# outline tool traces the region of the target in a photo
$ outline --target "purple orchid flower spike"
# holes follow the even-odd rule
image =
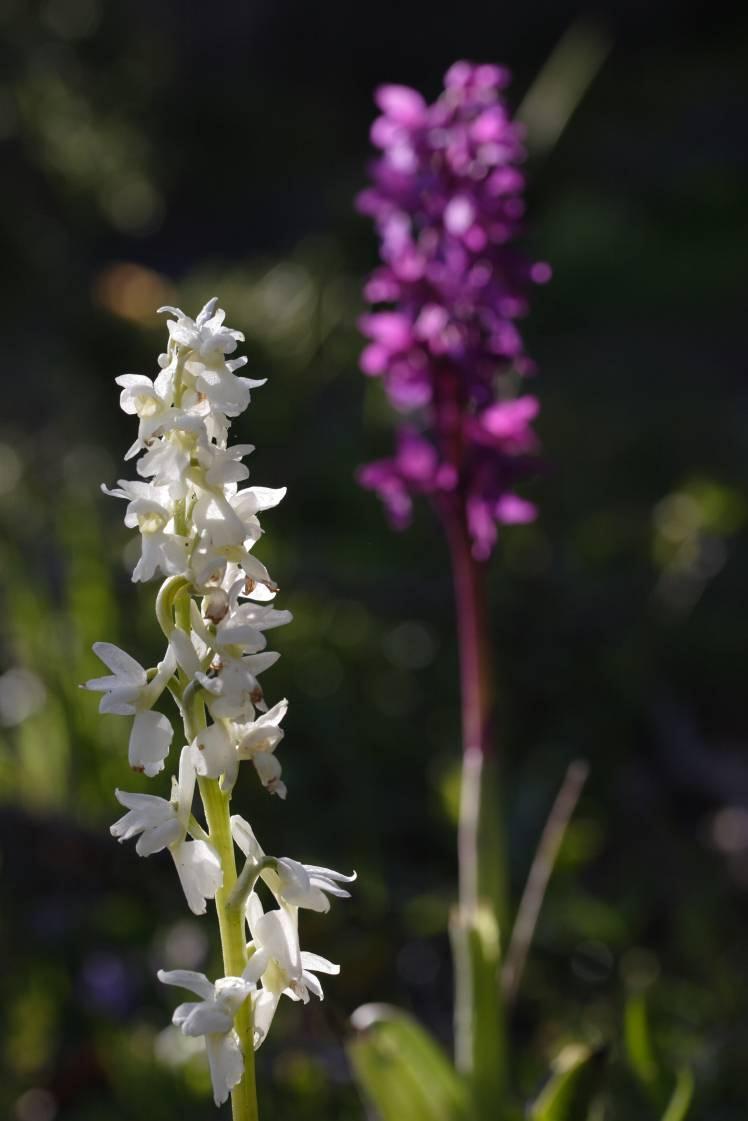
[[[448,70],[442,94],[430,106],[416,90],[387,84],[375,92],[381,114],[372,125],[371,140],[380,151],[371,168],[371,184],[358,198],[358,210],[374,219],[380,242],[380,264],[365,284],[365,298],[372,306],[359,322],[367,343],[360,359],[365,375],[380,378],[390,403],[402,419],[397,426],[394,455],[359,468],[359,484],[378,493],[395,528],[407,527],[416,495],[426,496],[439,515],[450,552],[459,653],[463,756],[458,837],[459,902],[449,926],[455,951],[455,1052],[457,1067],[480,1087],[493,1112],[506,1084],[499,1046],[478,1046],[475,976],[496,974],[499,945],[506,939],[510,916],[501,791],[501,769],[494,736],[494,685],[491,626],[486,593],[486,568],[502,525],[533,521],[537,509],[518,491],[539,466],[539,443],[533,427],[540,403],[524,387],[533,370],[518,324],[528,310],[531,290],[551,278],[548,264],[529,261],[517,248],[524,210],[523,133],[502,99],[509,72],[496,66],[458,62]],[[479,998],[495,1002],[493,1018],[482,1010],[480,1023],[500,1025],[504,1015],[501,994],[491,981]],[[481,957],[489,943],[496,947],[496,960]],[[490,1069],[481,1065],[490,1053]]]
[[[371,168],[372,185],[358,196],[358,210],[373,218],[379,235],[381,263],[365,284],[365,298],[375,307],[359,321],[368,342],[360,359],[364,374],[382,379],[387,396],[398,414],[412,414],[419,422],[400,427],[394,458],[367,465],[359,473],[360,484],[379,493],[395,527],[408,525],[414,494],[428,494],[446,520],[465,523],[475,559],[487,559],[496,540],[497,525],[533,520],[534,506],[514,493],[515,486],[536,470],[538,446],[530,426],[539,408],[533,396],[516,396],[518,383],[534,371],[516,322],[527,312],[531,287],[551,278],[548,264],[528,262],[514,247],[524,211],[524,179],[519,167],[524,157],[521,126],[512,120],[501,94],[510,77],[503,67],[457,62],[447,71],[443,93],[430,106],[415,89],[389,84],[377,89],[376,101],[381,113],[370,130],[373,144],[382,151]]]

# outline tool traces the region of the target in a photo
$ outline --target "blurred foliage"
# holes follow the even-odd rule
[[[349,1056],[360,1085],[374,1104],[382,1121],[395,1121],[406,1116],[416,1121],[466,1121],[471,1115],[465,1086],[447,1057],[415,1020],[397,1009],[384,1006],[366,1005],[358,1009],[354,1018],[359,1031],[349,1047]]]
[[[356,465],[388,449],[390,420],[377,388],[357,374],[359,277],[374,263],[372,234],[351,208],[364,178],[372,87],[383,80],[407,81],[433,94],[445,67],[458,55],[506,61],[516,72],[515,105],[580,8],[538,0],[511,9],[467,1],[449,20],[435,20],[431,6],[380,4],[362,29],[359,11],[341,0],[211,5],[80,0],[0,0],[1,241],[8,283],[3,315],[4,406],[0,430],[0,907],[0,1115],[14,1121],[205,1118],[205,1063],[168,1024],[170,1005],[152,981],[156,967],[214,968],[216,949],[210,924],[187,917],[171,872],[158,856],[144,862],[109,838],[114,785],[127,785],[124,720],[103,716],[76,684],[98,670],[89,644],[104,637],[153,660],[159,654],[149,590],[130,585],[121,508],[96,488],[117,478],[132,435],[111,379],[128,369],[151,373],[164,333],[152,309],[177,299],[191,309],[215,292],[247,336],[251,375],[268,377],[236,435],[257,444],[252,481],[290,487],[260,546],[297,621],[277,638],[283,658],[266,682],[272,696],[292,699],[283,756],[288,803],[272,806],[247,773],[237,794],[267,847],[361,873],[353,901],[307,923],[309,946],[343,965],[323,1005],[287,1009],[257,1058],[266,1116],[343,1121],[364,1116],[342,1049],[350,1011],[373,998],[408,1008],[448,1052],[452,985],[446,919],[453,892],[457,673],[446,557],[426,508],[406,536],[391,535],[375,502],[353,484]],[[569,1044],[609,1056],[593,1121],[674,1121],[690,1092],[687,1074],[653,1094],[636,1079],[648,1069],[648,1046],[631,1049],[631,995],[646,987],[653,1061],[664,1070],[694,1070],[693,1121],[742,1121],[748,1096],[745,921],[748,917],[748,741],[743,688],[748,430],[740,321],[745,224],[745,17],[661,3],[591,6],[613,45],[600,74],[553,149],[530,160],[529,242],[555,269],[525,328],[538,366],[547,472],[535,487],[541,521],[506,533],[493,569],[493,604],[514,888],[520,890],[552,798],[571,758],[587,757],[592,776],[561,853],[511,1026],[517,1099],[541,1101],[548,1067]]]

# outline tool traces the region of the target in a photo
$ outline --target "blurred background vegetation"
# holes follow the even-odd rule
[[[443,71],[457,56],[507,63],[516,75],[510,98],[518,106],[560,38],[582,17],[586,28],[541,100],[524,104],[538,139],[530,165],[528,247],[555,268],[525,327],[537,363],[548,471],[535,487],[540,522],[507,531],[493,566],[493,604],[515,888],[520,889],[552,798],[571,758],[587,758],[592,773],[552,882],[512,1026],[521,1053],[517,1089],[536,1093],[549,1059],[568,1038],[609,1047],[605,1119],[638,1121],[649,1116],[620,1044],[625,997],[646,991],[659,1047],[674,1065],[692,1064],[698,1084],[694,1121],[738,1121],[746,1116],[748,1032],[748,723],[745,706],[748,404],[740,317],[746,229],[745,18],[713,4],[640,3],[463,3],[443,16],[422,0],[361,7],[337,0],[213,1],[0,0],[0,103],[4,393],[0,440],[0,1115],[16,1121],[192,1121],[209,1113],[205,1063],[168,1024],[172,1000],[153,982],[156,967],[212,969],[217,955],[212,923],[187,916],[166,857],[142,861],[109,838],[115,784],[128,786],[125,721],[102,716],[77,684],[99,670],[90,643],[117,640],[143,660],[159,652],[150,588],[129,583],[132,549],[120,508],[97,489],[120,476],[133,425],[118,411],[115,375],[152,371],[165,334],[153,308],[176,300],[190,313],[215,293],[247,340],[251,376],[269,376],[236,432],[257,445],[251,480],[290,488],[260,547],[296,620],[276,638],[284,658],[266,680],[269,697],[292,699],[282,754],[289,801],[273,804],[246,773],[236,797],[268,849],[360,873],[354,900],[306,923],[308,945],[343,964],[324,1004],[288,1008],[258,1058],[265,1115],[283,1120],[363,1118],[341,1046],[350,1012],[362,1001],[389,999],[414,1012],[449,1046],[452,975],[444,922],[454,890],[454,826],[458,732],[456,655],[446,553],[426,508],[406,536],[390,534],[375,499],[355,487],[355,466],[389,448],[389,419],[379,389],[357,373],[359,281],[375,260],[374,236],[351,204],[365,177],[374,85],[404,81],[435,97]],[[606,38],[610,48],[598,75],[552,149],[543,144],[557,115]]]

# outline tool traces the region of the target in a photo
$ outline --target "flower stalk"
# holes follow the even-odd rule
[[[486,565],[473,557],[464,520],[453,507],[442,516],[452,564],[459,653],[462,730],[462,755],[458,834],[458,906],[450,924],[455,964],[455,1066],[471,1078],[477,1108],[500,1100],[506,1086],[505,1013],[498,980],[502,939],[508,926],[508,901],[504,837],[496,752],[493,739],[494,695],[485,583]]]
[[[476,1116],[491,1116],[506,1087],[504,1016],[499,979],[501,944],[508,939],[509,907],[498,754],[495,747],[493,670],[486,595],[486,567],[501,527],[534,520],[536,508],[515,489],[538,468],[538,442],[531,425],[540,407],[535,397],[521,392],[523,380],[533,372],[517,323],[528,309],[530,289],[550,279],[548,264],[528,261],[515,249],[523,212],[522,129],[511,117],[502,95],[510,75],[500,67],[457,62],[446,73],[443,93],[430,105],[417,91],[404,86],[381,86],[374,95],[381,114],[374,122],[370,137],[380,153],[371,166],[371,185],[359,195],[358,208],[373,219],[380,237],[380,265],[366,282],[365,297],[374,307],[359,323],[368,343],[360,358],[364,374],[381,379],[394,410],[408,419],[397,424],[395,455],[362,467],[358,481],[379,495],[395,528],[409,524],[414,496],[426,495],[440,517],[450,553],[459,651],[462,724],[462,778],[458,836],[459,900],[451,924],[455,963],[455,1048],[457,1064],[472,1088]]]
[[[247,965],[245,922],[243,909],[229,906],[229,899],[237,880],[234,848],[230,823],[229,795],[222,794],[217,780],[201,778],[198,781],[211,841],[219,855],[224,873],[222,887],[216,892],[215,905],[220,934],[223,964],[225,976],[241,976]],[[237,1012],[235,1026],[244,1060],[244,1068],[241,1080],[231,1091],[233,1121],[258,1121],[254,1052],[252,1004],[246,1000]]]
[[[501,802],[497,791],[499,762],[494,739],[495,707],[492,648],[488,624],[489,617],[486,590],[486,564],[473,556],[464,520],[450,510],[443,518],[452,568],[459,654],[462,739],[462,776],[458,839],[460,904],[468,910],[474,909],[481,900],[488,900],[495,909],[502,931],[508,919],[507,880],[503,852],[499,848],[503,830],[501,823]]]

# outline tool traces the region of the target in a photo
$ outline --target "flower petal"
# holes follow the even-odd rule
[[[173,1022],[182,1029],[183,1034],[194,1037],[216,1033],[225,1033],[233,1027],[233,1017],[230,1011],[219,1002],[214,1000],[206,1000],[198,1003],[181,1005],[177,1008],[173,1016]]]
[[[164,769],[164,760],[167,756],[173,735],[172,725],[164,714],[148,710],[136,714],[132,727],[129,744],[129,760],[131,768],[143,772],[149,777],[153,777]]]
[[[215,981],[216,1000],[234,1016],[241,1005],[253,989],[253,985],[246,977],[228,976]]]
[[[217,722],[200,731],[193,742],[192,759],[196,770],[199,775],[215,779],[230,771],[236,760],[236,750],[224,724]]]
[[[232,836],[235,842],[246,858],[251,856],[256,861],[261,860],[265,855],[249,823],[239,815],[232,815],[230,821]]]
[[[93,651],[100,660],[119,678],[136,685],[146,685],[147,677],[145,670],[135,659],[115,645],[107,642],[95,642],[93,646]]]
[[[223,883],[223,872],[220,860],[215,850],[204,841],[185,841],[180,844],[172,846],[171,851],[189,908],[195,914],[204,914],[206,910],[206,899],[213,898]]]
[[[240,1082],[244,1071],[244,1062],[238,1037],[233,1030],[223,1035],[206,1035],[206,1045],[212,1082],[214,1101],[217,1106],[222,1104],[228,1099],[231,1089]]]
[[[267,1035],[279,1001],[279,997],[267,990],[260,990],[253,998],[253,1015],[254,1047],[255,1051],[260,1047]]]
[[[305,970],[311,970],[332,975],[337,975],[340,971],[340,966],[314,953],[307,951],[301,951],[301,960]]]
[[[185,970],[176,970],[170,971],[158,970],[157,977],[162,983],[186,989],[193,992],[204,999],[214,999],[214,986],[203,973]]]

